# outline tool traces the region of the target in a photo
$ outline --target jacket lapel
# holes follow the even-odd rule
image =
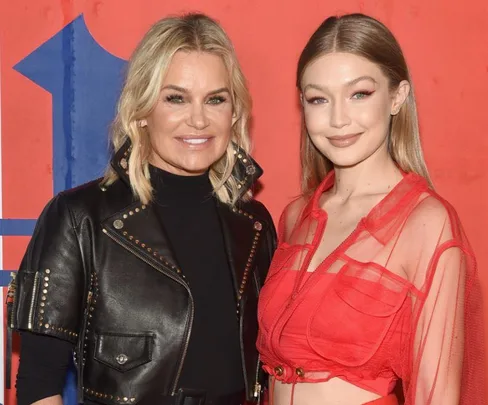
[[[244,196],[263,173],[262,169],[254,159],[243,151],[241,148],[234,144],[235,163],[232,172],[232,176],[237,180],[238,194],[239,199]],[[130,139],[127,139],[125,143],[122,146],[114,155],[111,162],[111,166],[121,180],[130,186],[129,171],[129,164],[130,154],[132,147]]]
[[[181,281],[184,277],[174,255],[171,243],[164,228],[161,223],[159,218],[154,209],[151,205],[144,205],[139,202],[136,202],[125,209],[110,217],[103,221],[103,231],[118,243],[157,269],[166,274]]]
[[[218,211],[220,217],[226,251],[230,268],[233,276],[237,302],[238,306],[245,297],[248,289],[248,283],[251,279],[255,256],[262,238],[268,225],[260,219],[256,218],[251,214],[237,207],[232,208],[222,203],[218,203]]]

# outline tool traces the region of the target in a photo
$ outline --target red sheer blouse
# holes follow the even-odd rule
[[[402,181],[361,220],[354,231],[330,255],[321,254],[320,243],[327,221],[327,214],[319,207],[319,197],[335,183],[332,171],[310,199],[301,198],[293,202],[285,209],[279,224],[279,245],[260,296],[258,315],[260,329],[257,344],[266,371],[282,382],[292,383],[325,381],[337,377],[382,396],[389,395],[398,379],[402,380],[406,405],[432,405],[450,403],[486,405],[484,393],[482,306],[475,260],[454,209],[431,189],[423,178],[413,173],[405,175]],[[321,259],[320,265],[312,271],[307,271],[312,257]]]

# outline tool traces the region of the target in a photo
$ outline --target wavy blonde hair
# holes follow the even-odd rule
[[[323,22],[309,40],[301,54],[298,64],[296,82],[297,87],[301,92],[301,82],[305,70],[314,60],[328,53],[341,52],[354,54],[365,58],[378,65],[388,79],[391,91],[397,89],[401,81],[406,80],[410,83],[411,87],[408,97],[397,114],[391,118],[390,131],[388,138],[388,149],[393,159],[404,172],[414,172],[422,176],[433,186],[424,160],[420,139],[416,103],[410,76],[406,62],[400,46],[388,28],[380,22],[368,16],[361,14],[351,14],[338,17],[330,17]],[[301,144],[302,192],[307,195],[313,192],[332,168],[332,163],[318,151],[311,141],[306,128],[302,113]]]
[[[148,116],[155,106],[159,97],[165,75],[176,52],[207,52],[221,57],[229,74],[230,90],[236,120],[232,128],[231,141],[224,155],[210,167],[210,180],[217,198],[222,202],[233,205],[239,199],[238,180],[231,174],[236,159],[232,142],[248,153],[250,149],[249,126],[251,107],[251,100],[245,78],[239,64],[232,43],[220,25],[210,17],[200,14],[187,14],[182,16],[164,18],[153,25],[145,35],[131,56],[124,86],[118,104],[117,114],[112,125],[111,142],[116,152],[130,138],[132,147],[128,163],[128,173],[133,194],[144,203],[152,202],[153,194],[149,172],[149,160],[151,148],[147,129],[139,126],[138,121]],[[110,165],[102,181],[103,185],[110,185],[119,178],[117,174]],[[250,199],[250,193],[246,193],[241,199]]]

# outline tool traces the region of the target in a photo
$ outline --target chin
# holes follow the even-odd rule
[[[338,156],[334,154],[327,155],[325,155],[331,162],[335,167],[347,168],[348,167],[353,167],[365,160],[365,158],[361,156]]]
[[[207,171],[214,162],[213,160],[209,160],[209,161],[202,162],[186,163],[179,165],[180,168],[186,172],[193,175],[198,175],[203,173]]]

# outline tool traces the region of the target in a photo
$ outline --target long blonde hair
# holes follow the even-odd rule
[[[153,197],[153,190],[149,178],[148,161],[151,151],[151,147],[146,129],[139,126],[138,121],[146,117],[156,105],[165,75],[176,52],[181,51],[190,52],[194,51],[211,53],[221,57],[229,73],[230,89],[236,120],[232,128],[231,142],[222,158],[213,164],[210,169],[210,179],[217,197],[223,202],[232,205],[238,200],[238,181],[231,175],[235,160],[233,142],[247,153],[251,147],[248,128],[251,109],[251,100],[246,81],[239,64],[232,43],[220,25],[210,17],[200,14],[187,14],[182,16],[164,18],[153,25],[145,35],[131,56],[124,86],[119,99],[117,113],[112,126],[111,141],[116,152],[129,138],[132,146],[128,164],[128,174],[134,195],[144,203],[150,202]],[[110,165],[102,182],[105,186],[111,184],[119,177]],[[245,194],[243,199],[249,198],[249,194]]]
[[[338,17],[330,17],[323,22],[311,37],[301,54],[298,63],[296,85],[301,91],[301,83],[304,72],[311,62],[328,53],[337,52],[351,53],[365,58],[379,66],[382,71],[388,78],[391,90],[396,89],[402,80],[406,80],[411,84],[410,74],[401,48],[390,30],[380,22],[363,14],[351,14]],[[424,159],[420,139],[416,102],[412,86],[408,96],[397,115],[391,118],[388,149],[393,159],[404,172],[414,172],[422,176],[432,185]],[[301,144],[302,192],[307,195],[314,191],[331,168],[332,164],[325,156],[320,153],[310,140],[302,114]]]

